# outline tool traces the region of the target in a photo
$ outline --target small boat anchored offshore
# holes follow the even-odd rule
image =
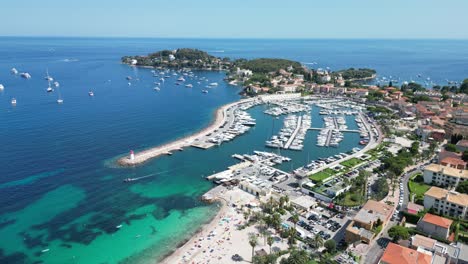
[[[21,77],[26,79],[30,79],[31,77],[31,75],[29,73],[25,72],[24,72],[20,74]]]
[[[11,104],[14,105],[18,104],[17,103],[17,100],[14,98],[11,99]]]
[[[88,94],[88,95],[92,97],[93,95],[94,97],[94,92],[93,91],[89,91]]]

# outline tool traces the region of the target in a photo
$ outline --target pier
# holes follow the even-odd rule
[[[359,151],[350,155],[346,156],[345,158],[335,161],[324,166],[307,172],[307,176],[308,175],[314,174],[326,169],[327,168],[332,168],[347,160],[354,158],[357,158],[364,154],[368,151],[375,148],[380,144],[383,139],[382,133],[378,133],[377,137],[374,137],[373,133],[371,133],[370,125],[367,120],[367,119],[362,116],[362,113],[359,113],[360,118],[363,120],[363,124],[366,130],[369,131],[369,141],[367,145]]]
[[[302,122],[302,116],[299,116],[298,119],[295,130],[291,136],[285,144],[284,148],[287,149],[290,147],[298,132],[301,126]]]
[[[335,129],[333,130],[337,130],[341,132],[347,132],[358,133],[362,132],[360,130],[356,130],[344,129],[345,130],[341,129]],[[321,130],[325,130],[329,128],[309,128],[309,130],[316,130],[320,131]]]
[[[329,130],[327,134],[327,139],[325,145],[325,146],[329,146],[330,144],[331,139],[332,135],[332,130]]]

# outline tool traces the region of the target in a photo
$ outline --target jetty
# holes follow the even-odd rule
[[[291,136],[285,144],[284,148],[287,149],[290,147],[294,139],[295,139],[298,132],[301,127],[302,121],[302,116],[299,116],[297,122],[296,127],[294,131]]]
[[[247,99],[243,99],[233,103],[225,105],[217,109],[214,121],[206,128],[194,134],[163,145],[148,149],[139,152],[135,152],[134,155],[126,156],[118,159],[117,163],[122,166],[133,166],[141,164],[153,158],[163,155],[171,155],[175,151],[182,151],[184,148],[192,146],[197,148],[206,149],[210,148],[216,145],[207,140],[215,134],[220,134],[228,130],[230,125],[234,123],[236,117],[235,114],[236,109],[241,105],[255,105],[256,98],[249,98]]]

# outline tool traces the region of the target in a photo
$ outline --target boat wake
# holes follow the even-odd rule
[[[151,177],[165,173],[171,172],[182,169],[183,168],[180,168],[176,169],[163,171],[156,173],[154,173],[143,176],[131,178],[126,178],[122,181],[125,182],[132,182],[140,180]]]
[[[78,62],[79,60],[80,59],[71,58],[67,58],[60,61],[63,62]]]

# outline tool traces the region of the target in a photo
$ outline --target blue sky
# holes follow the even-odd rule
[[[0,35],[17,36],[90,36],[155,37],[218,38],[433,38],[468,39],[468,20],[465,15],[468,10],[468,0],[287,0],[108,0],[20,0],[8,1],[1,2],[2,23],[0,23]]]

